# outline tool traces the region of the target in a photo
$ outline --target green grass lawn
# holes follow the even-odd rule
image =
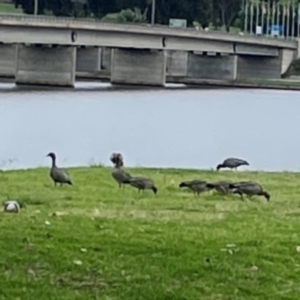
[[[67,299],[118,299],[122,300],[145,299],[153,300],[200,299],[299,299],[300,254],[295,250],[300,243],[300,173],[229,172],[155,169],[130,169],[132,175],[149,176],[154,179],[159,190],[156,196],[149,190],[139,196],[136,190],[129,186],[119,189],[111,177],[111,168],[69,168],[74,185],[55,188],[48,174],[48,169],[0,172],[0,200],[6,200],[7,195],[23,202],[27,206],[18,214],[1,213],[0,224],[0,299]],[[196,178],[212,181],[224,179],[239,180],[257,180],[271,195],[271,200],[268,204],[264,198],[255,197],[251,200],[241,200],[239,196],[221,196],[212,191],[196,197],[188,190],[178,190],[179,181]]]
[[[0,13],[23,13],[21,8],[16,9],[14,5],[13,4],[5,3],[1,3],[0,1]]]

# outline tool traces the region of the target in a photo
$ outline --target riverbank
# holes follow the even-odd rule
[[[249,80],[241,81],[211,80],[195,79],[189,78],[178,78],[176,82],[183,82],[187,85],[196,86],[194,85],[215,87],[232,88],[262,89],[285,90],[291,90],[300,91],[300,80],[288,79],[279,79],[273,80],[269,79]]]
[[[296,78],[274,79],[275,80],[267,79],[262,79],[242,81],[221,80],[205,79],[200,79],[177,76],[166,76],[166,83],[173,84],[184,85],[189,88],[205,88],[203,87],[212,88],[241,88],[282,90],[289,90],[300,91],[300,80]],[[92,73],[88,72],[76,72],[76,80],[80,81],[97,82],[110,82],[110,74],[105,71],[101,72],[96,72]],[[11,76],[0,76],[0,82],[14,82],[14,78]],[[142,88],[147,88],[147,87],[138,85],[135,87]],[[61,89],[61,87],[48,87],[55,89]],[[129,88],[134,86],[127,85]],[[164,87],[157,87],[161,89]],[[151,87],[152,90],[154,87]]]
[[[258,79],[239,81],[224,80],[202,79],[191,78],[178,76],[166,76],[166,83],[179,84],[183,84],[190,87],[202,87],[235,88],[245,88],[264,89],[287,90],[300,90],[300,82],[299,78],[295,78],[275,79],[276,80],[268,79]],[[110,74],[107,72],[93,73],[77,72],[76,78],[79,80],[100,80],[104,82],[110,82]]]
[[[149,176],[155,180],[158,190],[157,196],[148,191],[139,196],[136,190],[128,186],[120,190],[110,175],[111,169],[97,167],[68,169],[74,185],[54,188],[48,174],[49,170],[44,168],[28,170],[0,172],[0,190],[1,200],[5,200],[8,195],[21,201],[26,207],[18,214],[2,214],[0,235],[3,242],[0,251],[0,263],[2,268],[0,284],[1,293],[11,298],[42,299],[112,299],[225,299],[235,297],[239,299],[278,299],[284,297],[291,299],[299,299],[298,279],[300,270],[300,254],[295,250],[300,243],[299,173],[228,172],[158,169],[128,169],[134,175]],[[272,195],[269,204],[264,199],[256,198],[243,201],[237,196],[226,197],[210,192],[195,198],[192,193],[178,188],[180,181],[198,178],[213,181],[225,179],[236,180],[257,180]]]

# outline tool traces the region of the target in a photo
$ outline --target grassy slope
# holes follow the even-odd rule
[[[53,188],[47,169],[5,172],[0,173],[0,199],[5,201],[7,194],[28,204],[20,214],[1,214],[0,223],[0,299],[91,299],[173,299],[299,299],[300,254],[295,250],[300,241],[300,200],[300,174],[283,173],[229,172],[139,169],[129,170],[136,175],[150,175],[156,182],[160,192],[155,196],[149,191],[140,196],[130,186],[120,190],[111,178],[109,168],[77,168],[69,170],[75,185]],[[259,198],[251,200],[241,201],[238,196],[224,197],[210,192],[195,198],[190,192],[177,189],[179,181],[200,178],[210,180],[229,179],[236,180],[258,180],[272,195],[270,204]],[[68,213],[64,216],[51,216],[56,211]],[[233,243],[237,246],[232,248],[225,246]],[[250,269],[253,265],[258,267],[257,271]],[[75,264],[78,259],[83,265]]]
[[[22,9],[20,8],[16,9],[14,5],[13,4],[5,3],[1,3],[0,1],[0,13],[22,13]]]

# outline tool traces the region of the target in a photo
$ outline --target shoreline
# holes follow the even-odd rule
[[[167,75],[166,82],[168,84],[176,84],[185,85],[186,88],[198,89],[205,88],[226,88],[249,89],[260,89],[279,90],[283,90],[300,91],[300,79],[292,77],[293,78],[279,79],[267,79],[258,80],[260,79],[241,81],[225,80],[205,79],[189,78],[181,76],[171,76]],[[107,72],[90,73],[82,72],[77,72],[76,77],[76,82],[94,82],[105,83],[110,82],[110,74]],[[3,74],[0,78],[0,83],[14,83],[14,76],[3,76]],[[124,85],[127,87],[136,87],[140,89],[146,89],[148,86],[134,85]],[[164,89],[169,87],[156,87],[152,86],[148,88]],[[61,87],[53,87],[53,89],[61,89]],[[43,86],[51,89],[51,86]],[[123,85],[115,85],[118,86],[125,86]]]
[[[140,170],[157,172],[158,171],[165,172],[169,172],[173,171],[178,172],[190,172],[195,173],[193,172],[216,174],[222,174],[224,173],[229,175],[232,174],[253,174],[257,173],[262,174],[300,174],[300,170],[296,171],[297,170],[287,170],[275,171],[260,169],[255,170],[251,169],[242,169],[235,171],[227,170],[217,171],[214,169],[189,168],[171,167],[163,167],[131,166],[127,166],[125,170]],[[96,165],[90,164],[92,165],[86,165],[68,166],[60,165],[60,167],[65,168],[72,170],[100,169],[112,170],[114,168],[109,165]],[[48,166],[43,166],[23,168],[9,169],[0,169],[0,173],[15,172],[33,171],[44,170],[48,170],[50,165]]]

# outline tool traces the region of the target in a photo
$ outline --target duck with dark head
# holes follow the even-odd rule
[[[229,185],[229,187],[232,191],[235,194],[239,194],[241,197],[242,198],[244,194],[250,197],[250,198],[253,196],[261,196],[265,197],[268,202],[270,201],[271,195],[266,191],[263,188],[259,183],[252,181],[244,181],[240,182],[237,182]]]
[[[50,176],[52,179],[54,183],[54,187],[59,182],[61,187],[64,184],[72,185],[72,182],[69,175],[67,171],[56,166],[56,157],[55,153],[51,152],[49,153],[48,153],[47,157],[50,157],[52,160],[52,165],[50,171]]]
[[[207,182],[202,180],[199,180],[195,179],[197,180],[185,181],[184,181],[179,184],[179,188],[183,188],[184,187],[189,188],[192,192],[193,190],[194,195],[198,195],[203,192],[208,191],[214,187],[210,187],[208,183]]]
[[[110,160],[114,165],[114,167],[112,173],[111,173],[114,180],[118,183],[120,189],[124,184],[128,184],[128,180],[131,179],[131,175],[123,169],[124,163],[123,157],[121,153],[112,153],[111,157],[110,155]]]
[[[223,163],[219,164],[218,164],[216,169],[217,171],[221,169],[222,168],[226,168],[233,169],[237,170],[238,167],[243,166],[249,166],[249,164],[246,160],[235,158],[228,158],[224,160]]]
[[[139,190],[138,191],[138,192],[146,190],[152,190],[154,194],[157,194],[158,190],[153,180],[149,178],[143,177],[132,177],[124,182],[124,183],[129,184],[133,187]]]

